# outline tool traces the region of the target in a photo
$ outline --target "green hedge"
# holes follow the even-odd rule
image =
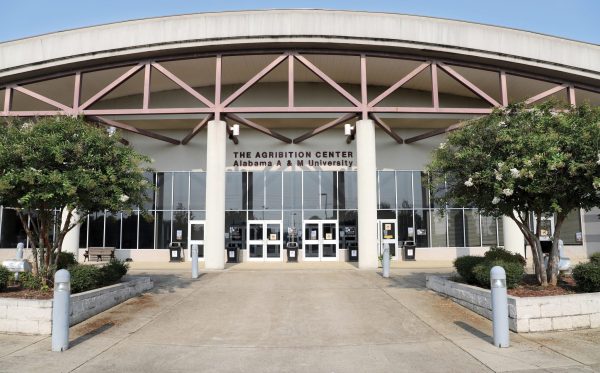
[[[5,267],[0,265],[0,291],[5,291],[8,286],[9,282],[11,278],[11,277],[15,275],[11,272]]]
[[[20,273],[19,277],[19,281],[21,285],[22,288],[32,290],[41,290],[43,286],[42,276],[35,276],[32,272],[23,272],[25,273]]]
[[[77,264],[77,261],[73,253],[67,252],[60,252],[57,257],[56,260],[56,266],[57,270],[64,269],[66,269],[73,265]]]
[[[526,259],[522,255],[515,253],[509,251],[503,248],[495,247],[491,247],[484,255],[485,261],[493,261],[498,260],[506,262],[515,263],[519,263],[523,266],[527,265],[526,264]]]
[[[487,288],[490,288],[490,271],[495,266],[500,266],[505,269],[506,277],[506,284],[507,288],[511,289],[517,286],[525,275],[524,266],[517,262],[511,262],[499,260],[494,260],[490,261],[485,261],[475,266],[472,273],[477,280],[479,286]]]
[[[101,268],[101,272],[100,281],[102,286],[107,286],[116,283],[127,273],[129,265],[117,259],[111,259],[109,263],[105,266]]]
[[[493,266],[498,265],[502,266],[505,270],[507,277],[507,288],[514,288],[523,278],[525,272],[524,268],[527,261],[519,254],[513,253],[502,248],[492,247],[482,256],[463,256],[455,259],[454,266],[461,277],[466,283],[482,287],[489,288],[490,284],[490,276],[489,272]]]
[[[454,260],[454,266],[460,276],[466,283],[476,285],[477,281],[473,273],[473,268],[484,261],[484,257],[478,256],[472,256],[469,255],[465,256],[459,257]]]
[[[596,265],[600,265],[600,252],[599,252],[592,254],[590,257],[590,261],[591,263],[595,263]]]
[[[572,272],[572,275],[580,291],[587,292],[600,292],[600,265],[595,262],[591,262],[587,263],[582,263],[575,266]]]
[[[128,264],[116,259],[112,259],[109,263],[102,267],[98,267],[91,265],[76,264],[68,268],[71,275],[71,289],[72,293],[76,293],[83,292],[110,285],[117,283],[128,271]]]

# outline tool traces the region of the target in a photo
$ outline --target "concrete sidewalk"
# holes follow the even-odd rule
[[[491,345],[491,322],[425,289],[425,274],[445,272],[445,270],[394,269],[391,279],[383,279],[377,272],[352,269],[316,268],[289,270],[276,268],[255,270],[251,268],[238,267],[222,271],[205,273],[196,281],[188,280],[188,270],[133,270],[153,276],[156,286],[153,292],[130,300],[71,329],[71,349],[63,353],[51,353],[49,338],[0,335],[0,372],[130,372],[237,371],[374,372],[387,371],[444,372],[526,371],[581,372],[600,370],[600,330],[510,336],[512,345],[509,349],[497,349]]]

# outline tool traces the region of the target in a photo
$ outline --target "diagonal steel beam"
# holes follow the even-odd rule
[[[209,107],[214,107],[214,103],[213,103],[204,96],[198,92],[163,66],[156,62],[152,62],[152,66],[157,70],[191,95]]]
[[[568,86],[567,84],[562,84],[557,86],[543,92],[526,100],[525,103],[527,104],[531,104],[536,102],[551,95],[569,87]]]
[[[399,144],[403,144],[404,140],[390,127],[376,114],[372,113],[371,112],[370,116],[380,128],[396,141]]]
[[[238,122],[256,130],[263,133],[289,144],[293,142],[290,138],[262,126],[256,123],[232,113],[229,113],[225,115],[232,120]]]
[[[225,107],[227,106],[255,84],[266,75],[273,70],[282,62],[288,57],[287,53],[278,57],[248,81],[241,87],[233,93],[225,100],[222,102],[222,106]]]
[[[209,114],[190,131],[184,138],[181,142],[182,146],[188,144],[191,139],[204,128],[213,116],[212,114]]]
[[[42,95],[20,86],[12,86],[11,88],[24,94],[28,96],[36,99],[50,105],[60,109],[66,112],[73,110],[71,108],[63,104]]]
[[[441,62],[438,62],[438,66],[447,73],[472,92],[482,98],[495,107],[499,107],[502,105],[494,99],[463,76],[457,72],[449,66]]]
[[[112,82],[97,93],[89,99],[78,108],[74,109],[84,110],[119,86],[128,79],[144,67],[145,63],[140,63],[130,69]]]
[[[412,137],[405,140],[405,144],[409,144],[425,139],[456,130],[461,128],[468,124],[470,120],[476,119],[478,118],[473,118],[473,119],[462,121],[454,124],[446,128],[432,130],[423,134]]]
[[[13,95],[12,90],[9,86],[5,90],[4,95],[5,95],[4,99],[4,103],[3,112],[6,116],[8,113],[11,109],[12,99]]]
[[[100,123],[127,131],[145,136],[170,143],[175,145],[179,145],[182,143],[180,141],[157,133],[142,129],[137,128],[133,126],[106,118],[98,116],[88,116],[89,119],[96,121]]]
[[[343,88],[321,70],[304,57],[296,53],[294,57],[326,83],[328,84],[355,106],[360,107],[363,105],[353,95]]]
[[[371,108],[376,105],[396,90],[406,83],[412,79],[426,68],[430,66],[432,62],[425,62],[420,65],[413,70],[397,82],[395,83],[368,104]]]
[[[332,128],[356,116],[359,113],[349,113],[351,114],[346,114],[313,130],[306,133],[294,139],[292,143],[297,144],[303,141],[316,135]]]

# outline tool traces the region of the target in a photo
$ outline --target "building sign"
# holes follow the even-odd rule
[[[321,150],[316,151],[233,151],[233,167],[331,167],[352,167],[354,164],[353,156],[354,157],[353,151]]]

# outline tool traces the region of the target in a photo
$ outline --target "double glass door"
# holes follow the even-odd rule
[[[205,220],[190,220],[188,227],[188,247],[187,247],[190,259],[192,254],[191,249],[192,244],[198,245],[198,256],[199,260],[204,260],[204,232]]]
[[[248,221],[247,226],[247,241],[248,261],[280,261],[283,259],[282,252],[282,221],[278,220],[262,220],[260,221]]]
[[[303,226],[303,249],[304,255],[303,257],[305,261],[336,261],[338,258],[338,220],[305,220]]]
[[[390,257],[395,258],[397,254],[397,224],[395,219],[379,219],[377,224],[378,224],[377,234],[378,250],[378,254],[382,256],[385,245],[389,245]]]

